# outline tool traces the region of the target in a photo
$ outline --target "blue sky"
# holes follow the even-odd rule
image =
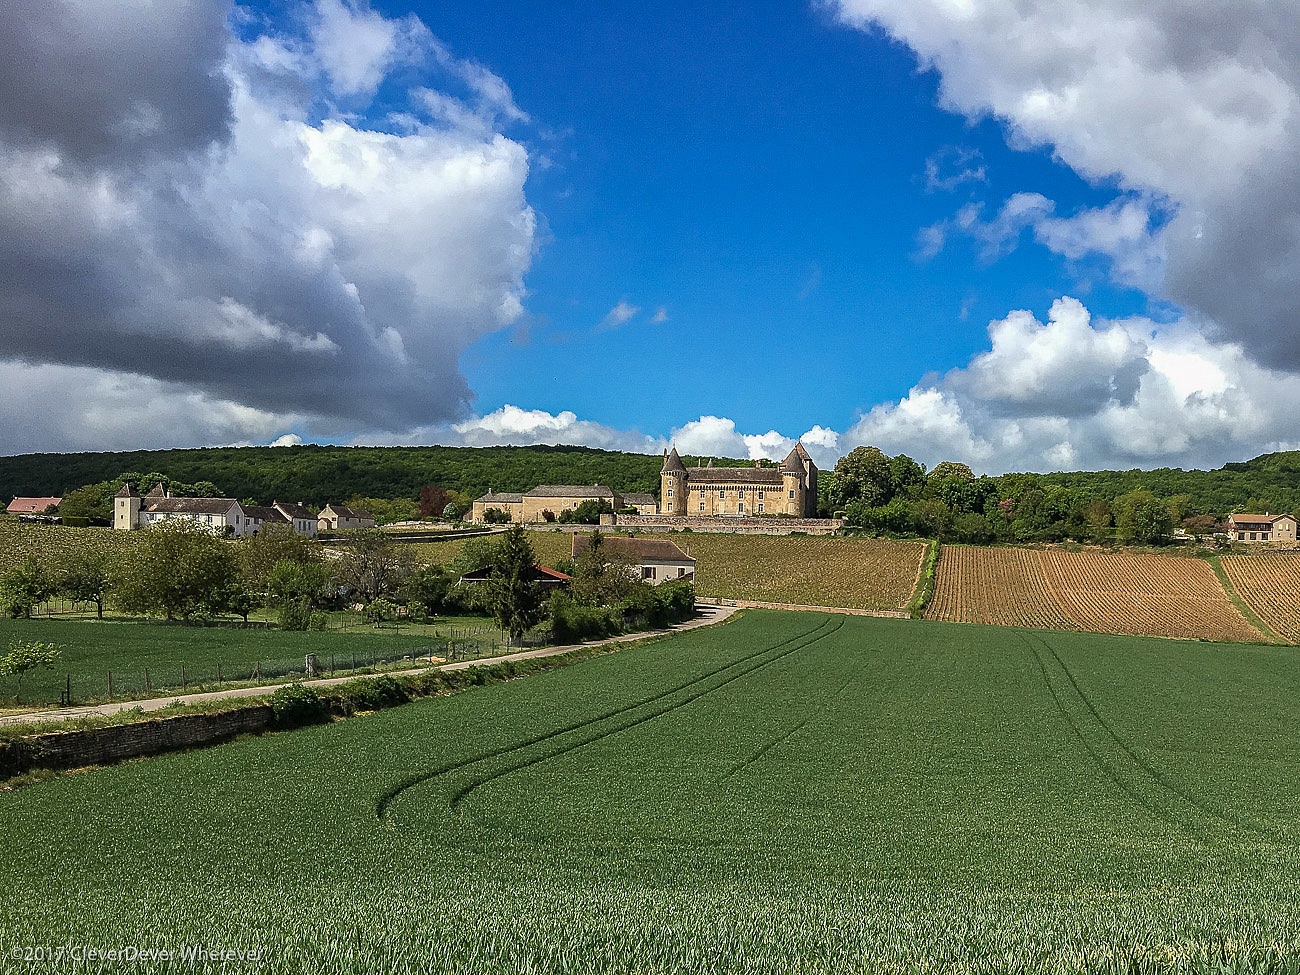
[[[1300,345],[1293,340],[1300,245],[1300,9],[1285,1],[1134,6],[1121,0],[800,0],[783,3],[430,3],[365,0],[14,1],[0,18],[0,410],[23,420],[0,429],[0,452],[250,443],[577,443],[618,449],[780,457],[801,437],[824,467],[860,443],[986,471],[1217,465],[1300,444],[1292,421],[1300,394]]]

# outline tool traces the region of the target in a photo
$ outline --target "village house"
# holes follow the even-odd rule
[[[681,517],[697,517],[779,515],[806,518],[815,517],[817,504],[817,468],[802,443],[798,443],[780,465],[766,466],[760,461],[749,467],[686,467],[675,449],[665,453],[661,477],[660,514]]]
[[[602,554],[627,563],[640,579],[654,585],[676,580],[694,581],[696,560],[669,540],[603,535],[599,549]],[[590,550],[592,536],[575,534],[572,541],[572,558],[576,560]]]
[[[271,506],[277,511],[290,523],[297,534],[312,538],[316,537],[318,530],[318,517],[300,502],[294,503],[284,503],[276,501]]]
[[[615,512],[627,506],[622,494],[607,486],[541,485],[527,492],[513,493],[491,491],[474,501],[471,520],[476,523],[485,523],[487,510],[495,509],[509,516],[510,520],[517,523],[542,522],[556,519],[563,510],[576,508],[585,501],[604,501]],[[649,498],[653,504],[653,498],[648,495],[639,495],[643,499]]]
[[[626,493],[622,495],[623,504],[620,510],[635,509],[639,515],[658,515],[658,502],[652,494],[644,493]]]
[[[241,537],[252,533],[249,522],[242,507],[237,500],[228,498],[194,498],[172,497],[160,483],[147,495],[142,497],[127,483],[114,498],[114,528],[120,530],[138,530],[168,519],[185,519],[208,527],[215,531]]]
[[[62,497],[15,497],[7,506],[6,511],[11,514],[49,514],[62,502]]]
[[[1242,542],[1267,542],[1295,544],[1297,535],[1297,519],[1289,514],[1272,515],[1268,514],[1232,513],[1227,518],[1227,533],[1231,541]]]
[[[376,527],[376,520],[367,512],[360,509],[354,509],[342,504],[331,504],[322,509],[317,518],[318,531],[330,531],[349,530]]]

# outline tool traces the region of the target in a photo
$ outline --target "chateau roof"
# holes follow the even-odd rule
[[[128,482],[117,492],[116,497],[138,497],[139,495],[135,491],[130,483]]]
[[[562,485],[540,485],[522,495],[526,497],[539,498],[591,498],[595,499],[606,498],[613,499],[614,493],[612,488],[600,485],[584,486]]]
[[[169,497],[161,482],[154,486],[154,488],[144,497],[151,498],[164,498]]]
[[[655,498],[652,494],[644,493],[624,493],[622,497],[625,503],[631,505],[653,505],[657,503]]]
[[[804,461],[807,456],[806,451],[803,451],[801,443],[798,443],[790,452],[781,464],[781,469],[800,474],[804,474]]]
[[[183,514],[204,514],[225,515],[238,503],[235,499],[227,498],[169,498],[150,494],[144,507],[145,512]]]
[[[687,470],[688,481],[703,483],[738,483],[772,485],[780,486],[782,482],[782,470],[775,467],[695,467]]]
[[[634,538],[612,535],[602,535],[601,550],[635,561],[669,561],[678,562],[685,561],[694,563],[695,559],[684,552],[672,541],[662,539]],[[574,534],[572,545],[572,557],[576,559],[590,550],[591,535]]]
[[[674,472],[684,472],[686,469],[677,451],[673,447],[665,456],[664,464],[661,473]]]

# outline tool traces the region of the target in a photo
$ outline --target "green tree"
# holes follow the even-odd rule
[[[937,465],[927,476],[927,481],[943,480],[949,478],[958,478],[962,480],[973,480],[975,476],[969,466],[961,462],[944,461]]]
[[[86,548],[76,550],[66,557],[60,567],[57,584],[58,590],[74,602],[92,602],[96,605],[98,618],[102,619],[105,599],[110,589],[112,576],[112,562],[107,553]]]
[[[34,607],[51,597],[56,590],[55,580],[40,562],[29,558],[25,563],[12,569],[0,577],[0,603],[6,616],[13,618],[30,618]]]
[[[1172,530],[1174,522],[1168,503],[1151,492],[1144,490],[1136,490],[1121,496],[1115,500],[1115,519],[1120,539],[1139,544],[1156,544],[1166,539]]]
[[[19,701],[22,678],[28,673],[37,669],[52,669],[58,658],[61,651],[56,644],[31,641],[14,640],[8,646],[8,652],[4,657],[0,657],[0,676],[12,676],[15,680],[15,702]]]
[[[404,521],[413,521],[421,519],[421,511],[418,503],[408,498],[389,499],[383,498],[354,496],[346,502],[348,507],[367,512],[381,525]]]
[[[427,565],[414,570],[402,583],[399,595],[409,605],[417,605],[423,615],[435,615],[442,609],[453,580],[444,567],[439,565]]]
[[[269,576],[273,568],[282,562],[291,562],[299,564],[319,563],[321,559],[321,547],[319,543],[296,532],[290,524],[282,523],[265,524],[257,535],[244,538],[236,543],[242,577],[247,585],[256,592],[269,593]]]
[[[886,504],[893,497],[893,480],[890,458],[875,446],[859,446],[836,462],[834,472],[835,494],[832,500],[836,507],[843,508],[856,501],[868,507],[876,507]]]
[[[380,597],[395,596],[405,578],[412,571],[413,563],[409,549],[377,529],[360,529],[348,533],[348,543],[338,562],[339,575],[342,583],[350,589],[357,600],[366,604]]]
[[[119,565],[112,581],[113,601],[126,611],[140,614],[157,613],[170,620],[190,621],[212,610],[216,596],[236,581],[239,572],[234,547],[204,526],[186,519],[168,519],[153,525],[141,533],[140,543],[132,556]]]
[[[594,525],[599,524],[601,515],[613,513],[613,507],[609,502],[603,499],[590,499],[580,503],[574,508],[565,509],[560,512],[557,521],[565,523],[588,524]]]
[[[495,619],[502,629],[508,633],[512,643],[518,642],[526,632],[545,618],[545,603],[541,588],[532,578],[536,559],[524,529],[517,525],[504,533],[499,544],[490,579],[490,596]]]
[[[627,599],[640,587],[645,585],[637,576],[634,565],[604,544],[604,538],[598,530],[590,536],[588,547],[574,560],[572,577],[571,594],[574,601],[581,605],[594,606],[606,606],[615,604]]]
[[[511,523],[512,519],[509,513],[501,509],[493,507],[489,507],[484,510],[483,521],[487,524],[506,524]]]
[[[395,621],[398,617],[398,606],[392,602],[382,597],[371,601],[365,608],[365,619],[377,628],[381,623]]]

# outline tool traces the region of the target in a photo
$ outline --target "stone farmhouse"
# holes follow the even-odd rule
[[[360,509],[353,509],[341,504],[327,504],[317,517],[318,530],[323,531],[347,530],[376,527],[376,520],[367,512]]]
[[[802,443],[798,443],[779,466],[765,466],[759,461],[752,467],[686,467],[675,449],[666,452],[661,475],[661,510],[663,514],[684,517],[783,515],[802,518],[816,517],[818,469]]]
[[[654,585],[679,579],[694,582],[696,560],[671,541],[665,540],[603,535],[600,551],[626,562],[642,580]],[[575,534],[572,540],[572,556],[575,560],[589,550],[592,536]]]
[[[161,484],[142,497],[127,483],[115,496],[113,527],[118,530],[139,530],[168,519],[186,519],[205,526],[216,532],[242,537],[258,534],[265,525],[275,523],[291,525],[296,532],[313,538],[316,534],[316,520],[302,504],[275,503],[268,507],[241,505],[237,500],[229,498],[195,498],[173,497]]]
[[[471,521],[484,524],[488,509],[496,509],[509,515],[513,523],[538,523],[547,521],[545,512],[557,517],[564,509],[575,509],[584,501],[605,501],[616,511],[632,506],[641,510],[647,501],[653,506],[654,500],[649,494],[626,496],[607,486],[541,485],[525,493],[489,492],[474,502]],[[628,505],[628,497],[640,499],[640,505]]]
[[[1297,519],[1289,514],[1274,515],[1268,514],[1234,513],[1227,517],[1227,533],[1230,540],[1238,542],[1267,542],[1295,544],[1297,535]]]

